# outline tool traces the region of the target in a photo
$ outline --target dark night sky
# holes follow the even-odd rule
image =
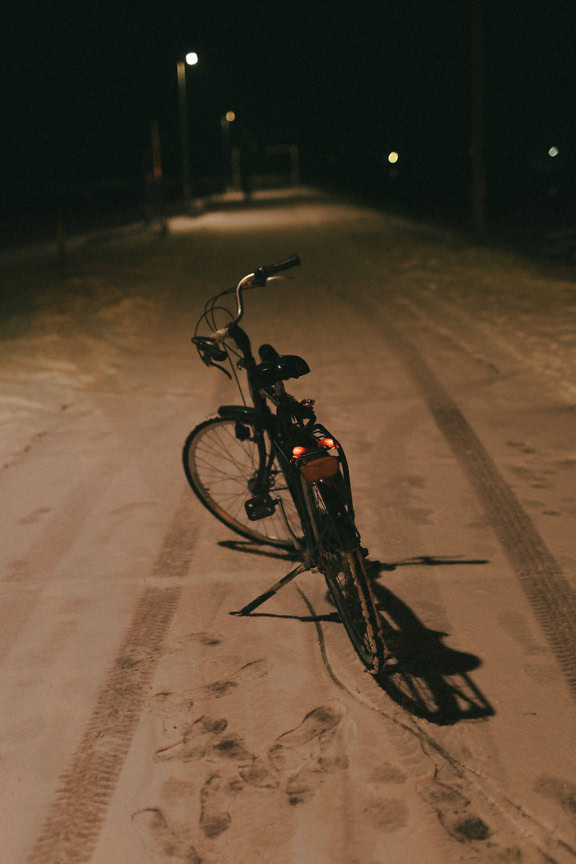
[[[406,0],[276,2],[272,0],[201,0],[197,2],[134,0],[51,0],[4,0],[3,11],[2,165],[0,178],[4,189],[28,190],[44,184],[93,183],[110,179],[141,178],[152,118],[159,121],[166,174],[178,174],[178,117],[176,61],[187,50],[197,50],[201,63],[188,74],[194,158],[206,173],[214,169],[218,154],[220,113],[232,107],[261,143],[299,142],[310,165],[320,164],[333,151],[352,164],[375,164],[392,148],[406,153],[423,174],[442,173],[448,163],[466,167],[470,131],[470,2]],[[574,147],[576,91],[576,3],[572,0],[522,0],[485,0],[488,156],[502,171],[513,162],[524,166],[556,143],[565,161]]]

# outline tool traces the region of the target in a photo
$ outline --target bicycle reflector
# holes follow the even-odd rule
[[[306,453],[306,447],[298,445],[292,448],[292,454],[295,459],[299,459],[302,455]]]
[[[319,440],[319,444],[322,446],[328,448],[326,449],[331,449],[335,447],[335,443],[333,439],[328,437],[324,437],[320,439]]]
[[[335,476],[339,468],[339,460],[333,456],[324,456],[310,461],[300,466],[300,472],[307,482],[315,482]]]

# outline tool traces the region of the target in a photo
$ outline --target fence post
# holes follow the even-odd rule
[[[289,146],[290,153],[291,169],[291,186],[299,186],[301,182],[299,148],[295,143]]]

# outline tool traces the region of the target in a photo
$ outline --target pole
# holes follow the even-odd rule
[[[191,212],[191,192],[190,173],[189,150],[188,123],[187,102],[185,61],[180,61],[177,66],[178,72],[179,105],[180,121],[181,156],[182,164],[182,180],[184,204],[187,212]]]
[[[64,222],[62,215],[59,214],[57,225],[57,241],[59,262],[62,267],[66,264],[67,257],[66,238],[66,234]]]
[[[152,205],[153,211],[152,216],[156,215],[159,222],[159,232],[161,237],[167,236],[168,228],[167,223],[164,217],[162,180],[163,175],[162,168],[162,160],[159,127],[158,121],[154,120],[151,124],[151,137],[153,169],[152,174]]]
[[[290,155],[291,177],[291,186],[299,186],[301,181],[300,170],[299,146],[293,143],[289,148]]]
[[[485,129],[484,66],[483,9],[483,0],[472,0],[472,50],[471,55],[472,77],[472,104],[471,153],[473,212],[473,226],[477,239],[484,240],[486,231],[485,216],[486,183],[485,170]]]
[[[231,137],[230,122],[224,114],[221,118],[222,140],[222,145],[225,185],[225,191],[229,191],[231,187],[232,154],[231,151]]]

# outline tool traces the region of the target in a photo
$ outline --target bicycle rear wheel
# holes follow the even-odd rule
[[[203,505],[218,519],[238,534],[257,542],[292,550],[298,548],[303,534],[300,520],[285,479],[276,458],[266,473],[270,445],[265,433],[247,420],[238,421],[215,416],[198,425],[189,435],[183,448],[183,462],[185,473],[191,487]],[[244,507],[245,501],[253,496],[256,479],[265,475],[267,491],[278,502],[274,514],[254,522],[249,520]]]
[[[316,563],[326,579],[329,590],[348,635],[361,661],[373,675],[383,670],[385,659],[385,648],[381,623],[374,596],[365,570],[363,557],[359,545],[349,550],[350,540],[356,533],[354,526],[345,514],[345,508],[336,486],[320,488],[318,484],[307,484],[303,480],[316,546]]]

